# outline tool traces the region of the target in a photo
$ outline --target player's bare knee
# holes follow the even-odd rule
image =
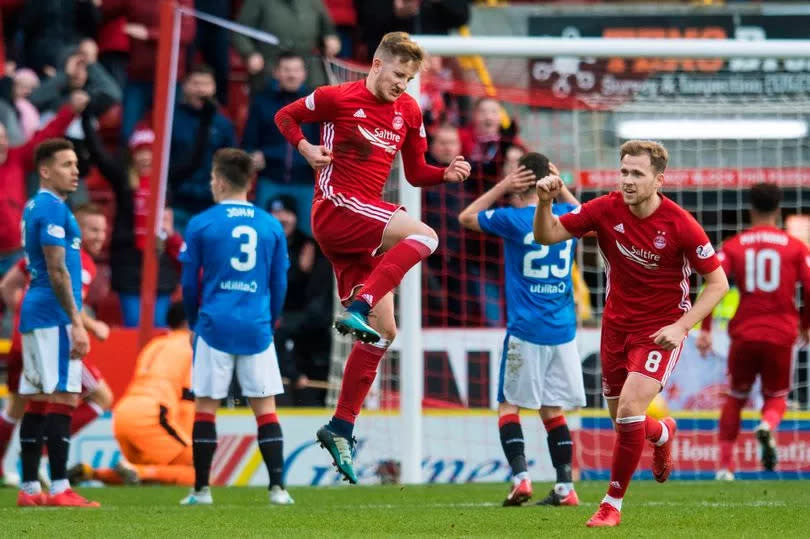
[[[378,329],[381,336],[381,340],[387,341],[383,344],[387,347],[395,339],[397,334],[397,329],[395,324],[390,326],[384,326]]]
[[[561,407],[551,406],[542,406],[539,412],[540,416],[543,421],[548,421],[555,418],[563,415],[563,411]]]
[[[437,250],[439,241],[437,233],[431,228],[425,225],[418,233],[409,234],[405,239],[406,240],[413,241],[423,245],[429,250],[430,254],[431,254]]]
[[[112,406],[114,398],[111,390],[107,384],[102,381],[92,393],[88,396],[88,400],[90,400],[105,410],[109,410]]]
[[[499,403],[498,408],[498,414],[500,418],[506,415],[519,414],[519,407],[508,403],[503,403]]]

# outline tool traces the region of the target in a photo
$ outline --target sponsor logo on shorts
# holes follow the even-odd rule
[[[696,249],[696,253],[699,259],[707,259],[716,254],[710,241],[705,244],[698,246]]]

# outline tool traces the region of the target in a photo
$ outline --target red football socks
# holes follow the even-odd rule
[[[645,416],[625,418],[617,418],[617,434],[614,444],[609,488],[607,494],[614,498],[623,498],[633,474],[637,467],[642,454],[645,440]]]
[[[786,400],[784,396],[778,397],[767,397],[765,398],[762,410],[762,420],[769,425],[771,431],[775,432],[786,410],[787,406]]]
[[[645,423],[646,439],[652,443],[656,443],[660,439],[663,432],[663,424],[658,420],[648,415],[645,418]]]
[[[718,427],[718,437],[720,448],[720,452],[718,465],[718,469],[733,470],[733,455],[734,445],[739,433],[740,427],[741,413],[746,400],[727,395],[720,415]]]
[[[0,478],[3,474],[3,462],[7,448],[13,434],[16,423],[17,422],[6,416],[5,411],[0,414]]]
[[[355,299],[362,299],[373,307],[383,297],[397,287],[408,270],[430,255],[432,251],[424,244],[418,241],[410,239],[405,239],[386,252],[381,261],[368,277],[364,286],[356,295]]]
[[[343,376],[341,389],[334,417],[353,424],[360,411],[363,403],[376,376],[378,365],[387,349],[356,341],[347,360]]]

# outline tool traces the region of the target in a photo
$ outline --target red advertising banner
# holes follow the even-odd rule
[[[778,168],[702,168],[682,169],[670,169],[665,172],[664,189],[673,187],[688,188],[708,187],[713,188],[732,188],[747,187],[760,182],[772,182],[784,186],[810,186],[810,167],[790,167]],[[579,186],[585,188],[591,188],[611,190],[617,187],[619,180],[619,171],[612,169],[586,169],[579,172],[578,176]]]

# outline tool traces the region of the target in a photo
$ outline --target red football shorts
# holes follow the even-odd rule
[[[762,392],[765,397],[774,397],[785,396],[790,392],[793,355],[792,346],[780,346],[772,343],[747,341],[732,339],[730,344],[728,364],[729,384],[732,395],[744,398],[748,396],[757,375],[761,376]]]
[[[403,208],[399,205],[379,200],[375,200],[364,197],[337,193],[330,199],[319,199],[314,202],[311,217],[313,235],[324,254],[331,263],[336,276],[339,296],[342,302],[347,302],[356,290],[360,288],[381,259],[378,253],[386,226],[396,211]]]
[[[618,398],[628,374],[632,372],[637,373],[657,381],[664,387],[678,360],[683,344],[672,350],[666,350],[653,342],[649,336],[654,333],[657,329],[633,332],[628,332],[615,329],[603,323],[601,334],[600,356],[601,360],[603,393],[606,398]]]
[[[19,393],[19,385],[22,368],[22,348],[18,338],[13,338],[11,348],[8,355],[7,370],[7,387],[9,392],[15,394]],[[82,388],[81,393],[83,396],[93,392],[98,386],[103,379],[101,372],[86,356],[82,361]],[[15,331],[15,334],[19,335],[19,333]]]

